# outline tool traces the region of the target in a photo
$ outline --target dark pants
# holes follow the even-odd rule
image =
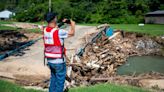
[[[66,64],[65,63],[57,64],[49,63],[48,61],[48,65],[51,71],[51,75],[50,82],[49,92],[63,92],[65,79],[66,75]]]

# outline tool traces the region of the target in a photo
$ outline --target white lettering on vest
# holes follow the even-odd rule
[[[50,44],[50,45],[54,44],[53,33],[54,35],[54,32],[58,29],[56,28],[52,29],[51,32],[47,32],[45,27],[44,34],[44,38],[45,44]]]

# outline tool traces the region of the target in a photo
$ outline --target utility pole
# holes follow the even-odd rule
[[[49,0],[49,12],[51,12],[51,0]]]

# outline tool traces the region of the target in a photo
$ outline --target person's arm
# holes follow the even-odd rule
[[[59,32],[59,37],[61,38],[65,38],[63,39],[74,36],[75,32],[75,22],[73,20],[69,20],[65,19],[64,18],[63,23],[65,23],[69,24],[70,25],[70,29],[71,30],[67,31],[63,29],[60,29]],[[67,21],[68,22],[66,22],[66,21]]]
[[[70,37],[74,36],[75,32],[75,22],[73,20],[69,20],[65,18],[64,18],[62,22],[65,23],[70,24],[70,29],[67,34],[68,34],[68,37]]]
[[[68,33],[68,37],[70,37],[74,36],[75,32],[75,22],[72,20],[70,20],[70,29]]]

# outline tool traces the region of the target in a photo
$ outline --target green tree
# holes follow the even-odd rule
[[[164,9],[164,4],[163,0],[52,0],[52,11],[58,13],[58,18],[61,19],[65,17],[66,18],[71,18],[77,22],[80,23],[137,23],[144,22],[144,17],[145,13],[161,9],[161,10]],[[48,0],[1,0],[0,5],[0,10],[8,9],[16,12],[16,16],[15,18],[19,21],[28,21],[32,22],[41,21],[44,19],[44,14],[48,12]]]

